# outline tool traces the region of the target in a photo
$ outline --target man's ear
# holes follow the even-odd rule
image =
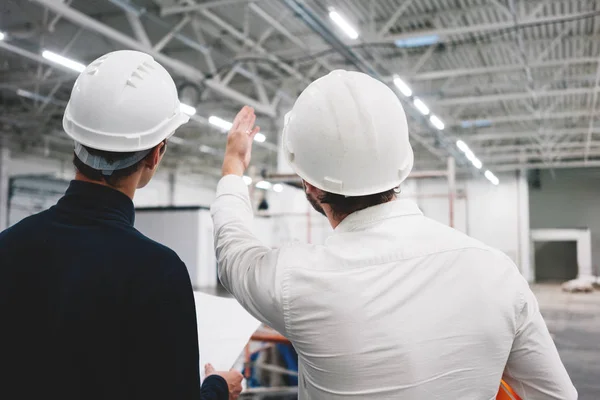
[[[150,169],[155,169],[160,161],[162,156],[166,150],[166,142],[164,141],[158,145],[154,147],[150,153],[146,156],[145,161],[146,166]]]
[[[305,181],[303,181],[304,189],[307,194],[313,194],[318,195],[321,191],[317,188],[309,183]]]

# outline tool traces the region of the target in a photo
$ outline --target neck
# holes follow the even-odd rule
[[[332,228],[334,229],[349,215],[342,215],[342,216],[334,214],[330,206],[326,204],[323,204],[322,207],[326,217],[328,220]]]
[[[132,200],[133,200],[137,186],[137,182],[136,182],[130,177],[121,180],[117,186],[110,185],[104,181],[100,181],[92,180],[88,178],[79,172],[76,172],[75,180],[90,183],[96,184],[114,189],[124,194]]]
[[[333,229],[336,229],[339,224],[351,214],[336,215],[328,204],[321,204],[324,213]],[[384,204],[396,200],[397,196],[395,195],[388,200],[378,204],[372,204],[367,206],[363,208],[358,209],[353,212],[357,212],[367,208],[376,206],[380,204]]]

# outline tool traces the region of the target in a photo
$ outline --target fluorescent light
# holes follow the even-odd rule
[[[470,160],[473,165],[475,168],[480,169],[483,167],[482,162],[476,157],[475,157],[471,160]]]
[[[0,41],[4,40],[5,36],[6,35],[2,32],[0,32]]]
[[[183,145],[185,142],[185,140],[181,138],[173,136],[168,139],[169,144],[170,143],[173,143],[179,145]]]
[[[220,128],[226,131],[227,131],[232,128],[232,123],[222,119],[216,116],[210,116],[208,120],[210,124],[211,124]]]
[[[200,151],[204,153],[216,155],[219,155],[220,153],[218,150],[212,147],[204,145],[200,145],[199,148]]]
[[[399,89],[402,94],[407,97],[410,97],[413,93],[410,87],[398,76],[394,76],[393,82],[395,86]]]
[[[456,143],[456,145],[462,152],[466,152],[470,151],[470,150],[467,144],[463,141],[462,140],[458,140]]]
[[[260,189],[267,190],[271,188],[271,183],[267,181],[258,181],[255,186]]]
[[[407,97],[413,96],[412,95],[412,90],[399,76],[395,76],[394,79],[394,83],[400,92],[401,93]]]
[[[431,115],[430,120],[433,126],[439,130],[443,130],[445,126],[443,122],[435,115]]]
[[[38,94],[20,88],[16,90],[16,94],[19,96],[33,100],[41,102],[50,102],[54,104],[63,104],[63,103],[50,97]]]
[[[474,153],[469,149],[468,149],[464,152],[467,159],[472,162],[476,158]]]
[[[266,138],[266,136],[265,135],[261,133],[257,133],[254,138],[255,141],[260,143],[265,142]]]
[[[394,42],[397,47],[402,48],[409,48],[416,47],[429,46],[438,43],[439,39],[439,36],[435,34],[431,35],[427,35],[397,40]]]
[[[415,98],[413,102],[413,103],[418,110],[424,115],[428,115],[430,112],[429,108],[428,107],[423,101],[418,98]]]
[[[53,52],[46,50],[44,50],[42,54],[43,57],[53,62],[61,65],[75,71],[80,73],[85,70],[86,66],[83,64],[67,58]]]
[[[249,177],[244,175],[242,178],[245,184],[248,186],[252,184],[252,178]]]
[[[355,28],[352,27],[340,14],[335,11],[330,11],[329,16],[332,21],[336,23],[345,34],[352,39],[357,39],[359,35]]]
[[[273,187],[273,191],[279,193],[283,191],[283,185],[281,184],[274,184]]]
[[[486,171],[484,175],[492,184],[497,185],[499,184],[499,180],[491,171],[487,170]]]
[[[196,114],[196,108],[193,107],[183,103],[180,103],[180,111],[186,114],[191,116],[195,114]]]

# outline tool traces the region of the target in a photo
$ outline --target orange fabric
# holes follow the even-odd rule
[[[507,383],[502,380],[498,394],[496,398],[496,400],[521,400],[521,399],[513,390]]]

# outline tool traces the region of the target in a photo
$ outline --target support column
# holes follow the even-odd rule
[[[174,171],[170,171],[172,172],[169,172],[168,180],[169,190],[169,198],[168,200],[169,206],[175,206],[175,201],[176,181],[176,175]]]
[[[529,197],[529,189],[526,170],[519,170],[517,174],[518,218],[518,231],[519,251],[518,258],[519,268],[522,274],[528,282],[533,282],[535,278],[532,267],[533,255],[531,251],[532,243],[531,239],[530,226]]]
[[[8,167],[10,156],[9,149],[2,146],[2,143],[0,143],[0,232],[8,227],[8,212],[9,190],[9,174]]]
[[[454,228],[455,224],[455,210],[456,188],[456,165],[454,157],[448,157],[447,164],[448,183],[449,189],[448,200],[449,198],[449,226]]]

